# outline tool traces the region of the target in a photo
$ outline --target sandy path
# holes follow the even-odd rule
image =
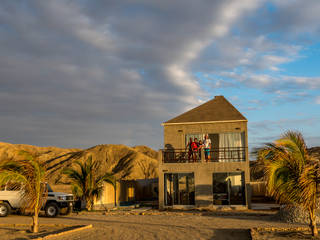
[[[295,225],[282,223],[274,220],[269,216],[208,216],[172,214],[167,215],[114,215],[110,216],[100,215],[74,215],[56,218],[54,219],[40,218],[41,223],[78,224],[93,224],[94,228],[92,229],[69,235],[66,237],[56,238],[57,240],[68,239],[73,240],[80,239],[88,240],[111,239],[127,239],[131,240],[140,239],[213,239],[221,240],[236,239],[250,239],[248,229],[252,227],[292,227]],[[30,217],[18,216],[10,216],[2,219],[1,223],[30,223]]]

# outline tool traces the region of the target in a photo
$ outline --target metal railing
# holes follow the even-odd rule
[[[163,149],[162,152],[163,153],[162,160],[163,163],[185,163],[208,162],[240,162],[246,160],[246,147],[223,147],[219,148],[212,148],[206,152],[203,148],[199,151],[194,152],[190,152],[185,149]]]
[[[244,147],[223,147],[221,148],[216,148],[210,149],[209,154],[207,154],[211,157],[205,158],[205,161],[212,162],[238,162],[245,161],[246,157],[246,148]]]
[[[163,151],[162,149],[163,155],[163,160],[162,158],[163,163],[190,163],[201,162],[201,152],[189,152],[188,150],[182,149],[164,149]]]

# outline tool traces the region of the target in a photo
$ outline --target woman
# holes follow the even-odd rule
[[[210,160],[210,153],[211,145],[211,141],[208,137],[208,134],[206,134],[205,137],[204,144],[205,158],[208,163],[208,160]]]

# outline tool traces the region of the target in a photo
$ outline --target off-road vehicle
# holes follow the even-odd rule
[[[71,212],[73,207],[73,203],[74,199],[72,194],[58,192],[54,192],[48,184],[46,184],[48,189],[47,199],[42,209],[47,217],[56,217],[61,211],[63,208],[65,215]],[[18,188],[15,186],[14,188],[9,185],[11,184],[7,184],[0,188],[0,217],[4,217],[8,215],[12,211],[18,211],[22,210],[23,204],[23,187]]]

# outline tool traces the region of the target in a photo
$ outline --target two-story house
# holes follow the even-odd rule
[[[248,207],[249,203],[248,196],[248,188],[250,177],[248,151],[247,119],[228,101],[222,96],[216,96],[215,98],[162,124],[164,127],[164,149],[160,150],[159,163],[159,207],[164,208],[177,207],[181,208],[190,207],[211,207],[224,205],[235,206],[243,206]],[[190,144],[195,141],[204,143],[205,139],[207,144],[201,148],[189,148]]]

